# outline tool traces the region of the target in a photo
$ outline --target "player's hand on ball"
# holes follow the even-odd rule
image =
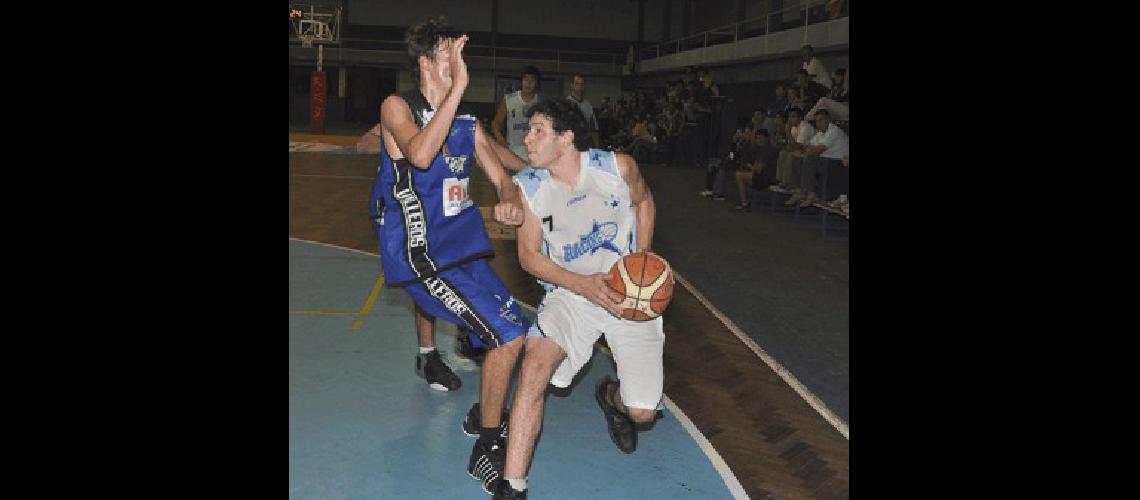
[[[592,302],[604,308],[616,317],[621,317],[621,310],[620,305],[624,299],[623,295],[610,288],[607,284],[608,273],[598,273],[590,275],[583,276],[583,284],[578,293]]]
[[[497,222],[510,226],[520,226],[524,220],[524,212],[518,204],[509,202],[499,202],[494,208],[494,217]]]

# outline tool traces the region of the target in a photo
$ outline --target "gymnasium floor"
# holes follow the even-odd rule
[[[594,381],[613,371],[609,358],[599,351],[569,398],[551,398],[531,473],[531,498],[848,498],[847,383],[847,244],[822,241],[816,227],[802,227],[777,214],[732,214],[726,205],[697,197],[702,173],[690,168],[647,165],[642,168],[659,202],[656,250],[671,261],[683,281],[666,316],[666,416],[653,431],[641,435],[638,452],[625,456],[611,443],[591,393]],[[453,354],[448,358],[464,380],[464,387],[453,393],[432,392],[412,371],[415,343],[407,294],[382,287],[374,236],[364,209],[379,157],[335,148],[354,144],[355,136],[306,136],[290,134],[290,496],[294,498],[486,498],[478,484],[464,473],[472,442],[457,427],[476,396],[478,369]],[[512,232],[489,223],[497,256],[491,263],[519,300],[534,306],[541,298],[541,289],[518,267]],[[487,207],[495,198],[484,178],[474,177],[472,193],[476,203]],[[448,353],[454,331],[441,321],[435,340]]]

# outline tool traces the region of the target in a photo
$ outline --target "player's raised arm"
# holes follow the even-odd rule
[[[389,132],[405,158],[418,168],[424,170],[428,169],[442,146],[446,138],[463,94],[469,82],[466,66],[462,58],[462,50],[468,38],[466,35],[451,41],[447,48],[452,66],[452,85],[436,112],[425,128],[419,130],[414,122],[411,110],[404,99],[394,95],[386,98],[381,107],[381,122],[385,130]]]

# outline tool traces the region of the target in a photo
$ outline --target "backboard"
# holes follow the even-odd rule
[[[316,45],[340,43],[340,29],[342,10],[341,5],[337,2],[291,2],[289,4],[289,16],[291,29],[290,38],[290,44],[299,43],[307,48]]]

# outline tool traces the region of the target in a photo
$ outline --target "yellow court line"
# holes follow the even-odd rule
[[[383,286],[384,278],[383,274],[378,276],[378,277],[370,294],[361,310],[358,314],[359,318],[353,323],[352,328],[354,330],[359,330],[363,323],[363,317],[369,315],[374,304]]]
[[[289,314],[308,315],[321,315],[344,316],[352,316],[357,314],[356,312],[346,311],[333,311],[311,310],[289,310]]]

